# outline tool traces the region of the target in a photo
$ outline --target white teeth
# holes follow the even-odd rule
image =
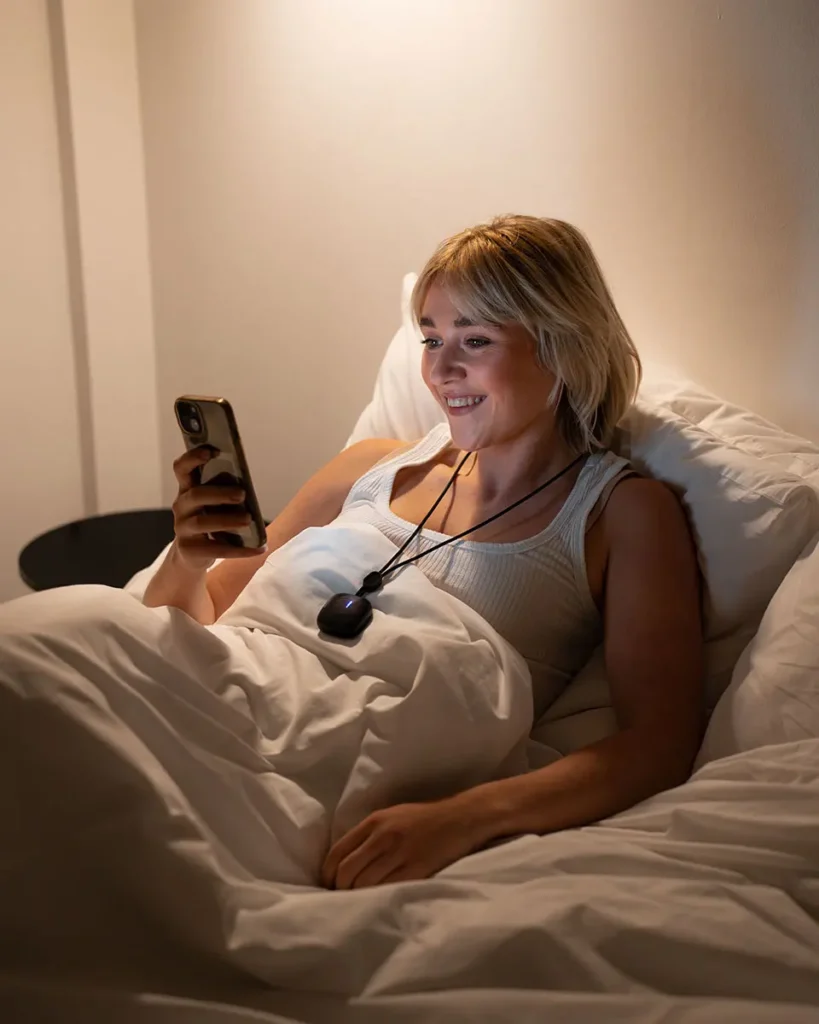
[[[470,406],[478,404],[484,400],[486,396],[467,396],[463,397],[448,397],[446,400],[448,407],[453,408],[457,408]]]

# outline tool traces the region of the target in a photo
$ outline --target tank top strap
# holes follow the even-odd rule
[[[427,435],[416,442],[384,457],[377,462],[353,485],[342,507],[343,512],[352,505],[363,500],[381,508],[389,506],[395,478],[399,470],[405,466],[420,465],[431,460],[447,447],[451,442],[447,423],[442,423],[435,426]]]
[[[587,572],[585,554],[585,538],[589,528],[598,516],[617,482],[634,472],[627,460],[610,451],[596,452],[590,456],[567,502],[566,515],[562,518],[561,539],[576,578],[577,585],[584,591],[588,591]]]
[[[605,493],[607,496],[619,478],[633,472],[627,460],[607,450],[591,454],[587,460],[572,491],[566,501],[566,521],[568,528],[580,526],[582,535],[586,532],[588,518]]]
[[[609,476],[587,518],[586,523],[586,533],[590,530],[603,512],[614,489],[621,481],[630,477],[638,477],[642,475],[627,462],[626,465],[619,468],[617,472]]]

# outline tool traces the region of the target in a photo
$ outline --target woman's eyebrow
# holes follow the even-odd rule
[[[460,315],[453,323],[453,326],[457,328],[478,326],[477,323],[469,318]],[[435,326],[434,321],[429,317],[424,316],[419,319],[419,326],[434,328]]]

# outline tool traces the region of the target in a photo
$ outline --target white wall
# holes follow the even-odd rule
[[[819,287],[819,4],[798,0],[310,0],[3,0],[0,40],[0,379],[0,431],[14,442],[7,456],[0,550],[0,600],[17,592],[16,554],[30,536],[81,514],[156,503],[160,473],[166,498],[174,491],[169,463],[180,447],[170,409],[173,396],[186,390],[227,394],[236,404],[266,511],[272,514],[310,471],[339,446],[368,395],[376,365],[396,325],[400,276],[422,263],[440,237],[495,213],[515,210],[567,217],[588,231],[642,352],[677,364],[716,390],[819,439]],[[149,262],[141,160],[143,126],[148,181]],[[162,457],[156,455],[157,399],[161,421]],[[159,388],[154,389],[154,330]]]
[[[0,318],[0,433],[4,439],[0,555],[0,601],[27,592],[17,575],[17,552],[40,531],[83,514],[84,502],[72,327],[53,76],[45,0],[3,0],[0,34]]]
[[[148,178],[164,458],[167,467],[179,446],[170,412],[173,395],[188,390],[228,395],[236,403],[267,512],[274,512],[313,467],[339,447],[366,397],[383,347],[396,326],[400,275],[420,266],[440,237],[499,212],[519,211],[570,218],[588,232],[639,346],[646,355],[675,363],[718,391],[804,433],[819,437],[819,290],[815,286],[819,265],[819,4],[797,0],[389,0],[135,0]]]

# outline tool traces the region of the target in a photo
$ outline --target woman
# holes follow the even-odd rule
[[[241,509],[215,515],[202,508],[226,501],[222,490],[193,485],[193,472],[210,454],[198,449],[177,459],[176,543],[146,592],[145,604],[178,606],[202,623],[212,623],[229,607],[270,553],[303,530],[346,517],[371,522],[399,546],[407,540],[451,479],[452,484],[420,533],[427,547],[502,515],[416,563],[434,582],[480,612],[530,663],[537,713],[546,708],[601,642],[620,732],[534,772],[480,786],[436,803],[401,804],[372,814],[332,846],[322,876],[327,885],[348,888],[428,876],[493,840],[522,833],[545,833],[597,821],[686,780],[700,740],[702,721],[702,648],[696,556],[681,506],[665,485],[636,475],[608,449],[616,425],[630,405],[639,379],[639,360],[587,241],[578,230],[561,221],[511,215],[463,232],[441,244],[419,277],[413,296],[413,312],[424,334],[423,379],[447,415],[447,423],[408,449],[395,440],[366,440],[341,453],[307,483],[267,530],[267,551],[247,553],[216,544],[206,535],[247,520]],[[222,556],[226,562],[206,572]]]

